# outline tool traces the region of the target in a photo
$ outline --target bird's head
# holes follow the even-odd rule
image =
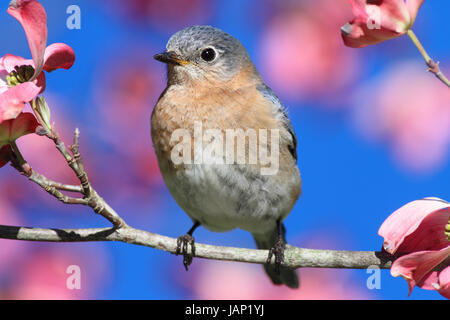
[[[246,50],[240,42],[240,41],[219,29],[209,26],[193,26],[184,29],[174,34],[170,39],[167,44],[165,52],[155,55],[154,58],[168,65],[168,75],[170,83],[188,82],[193,80],[223,82],[227,81],[244,69],[254,69],[253,65]]]

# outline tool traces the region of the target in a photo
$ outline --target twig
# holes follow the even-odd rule
[[[17,169],[20,173],[28,177],[32,181],[38,184],[42,187],[53,188],[57,190],[67,191],[72,192],[78,193],[82,193],[82,187],[78,185],[73,185],[65,184],[51,180],[40,174],[34,171],[25,160],[22,155],[15,142],[11,142],[11,148],[13,153],[12,163],[13,167]]]
[[[126,226],[119,229],[112,228],[72,229],[48,229],[4,226],[0,226],[0,238],[7,239],[48,242],[77,242],[100,241],[116,241],[159,249],[175,254],[177,245],[177,239],[172,238]],[[284,265],[294,269],[307,267],[314,268],[333,268],[364,269],[375,266],[384,269],[390,268],[395,257],[385,252],[325,250],[310,249],[288,246],[286,248]],[[217,246],[196,243],[196,257],[208,259],[263,264],[267,262],[268,250],[262,250]]]
[[[432,73],[442,82],[449,87],[450,87],[450,82],[447,77],[443,74],[439,67],[439,62],[435,62],[428,54],[415,34],[410,28],[407,33],[407,34],[422,55],[426,63],[429,68],[428,71]]]
[[[67,148],[57,132],[52,129],[51,132],[47,132],[46,136],[54,142],[56,147],[63,156],[69,166],[76,175],[80,182],[79,186],[69,185],[53,181],[38,173],[33,170],[23,157],[15,143],[12,143],[13,156],[11,160],[12,166],[18,170],[23,175],[41,187],[51,195],[60,201],[66,204],[76,204],[85,205],[91,207],[94,212],[103,216],[113,224],[115,228],[119,228],[127,226],[126,222],[122,219],[112,207],[102,198],[98,194],[92,187],[89,182],[87,174],[85,171],[79,151],[79,130],[75,129],[74,140],[74,144],[70,147],[71,153]],[[69,197],[60,191],[67,191],[80,193],[83,197],[81,198]]]
[[[47,179],[49,185],[53,186],[54,187],[58,190],[73,192],[77,193],[81,193],[82,191],[82,190],[81,186],[77,185],[73,185],[65,184],[54,181]]]
[[[87,197],[89,198],[91,195],[93,191],[89,182],[87,174],[84,169],[84,167],[79,150],[79,140],[80,132],[78,128],[75,129],[74,138],[74,142],[72,146],[70,146],[70,150],[72,151],[73,157],[74,160],[78,168],[79,169],[74,172],[76,173],[79,180],[80,180],[83,191],[82,193]]]
[[[81,184],[82,192],[81,192],[86,200],[86,205],[90,206],[94,211],[94,212],[103,216],[113,224],[115,228],[120,228],[127,225],[124,221],[111,206],[108,205],[104,199],[100,197],[96,191],[92,187],[88,180],[88,176],[85,170],[79,151],[79,137],[80,133],[78,127],[74,134],[74,144],[70,147],[71,153],[67,148],[62,140],[54,129],[47,133],[47,137],[53,141],[56,147],[63,156],[71,169],[75,173]]]
[[[68,191],[78,189],[77,186],[66,185],[52,181],[48,179],[44,176],[36,172],[30,167],[28,163],[22,161],[14,157],[11,161],[12,166],[19,171],[22,175],[26,176],[29,180],[37,184],[42,188],[48,193],[60,201],[66,204],[77,204],[88,205],[87,200],[80,198],[76,198],[70,197],[66,195],[59,191],[63,187],[66,189],[73,189]],[[17,157],[18,149],[14,150],[14,155]]]

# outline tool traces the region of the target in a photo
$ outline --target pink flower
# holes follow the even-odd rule
[[[4,121],[0,124],[0,168],[7,164],[10,159],[11,150],[10,143],[15,142],[19,138],[25,135],[35,133],[36,129],[39,125],[36,119],[33,114],[29,113],[20,113],[17,118]]]
[[[13,119],[7,120],[0,124],[0,148],[13,142],[19,138],[25,135],[30,134],[35,132],[38,125],[39,125],[36,119],[33,114],[29,113],[21,113],[17,118]]]
[[[358,48],[377,43],[403,35],[411,28],[414,23],[419,10],[425,0],[349,0],[355,18],[341,28],[344,44],[350,47]]]
[[[29,60],[9,54],[0,59],[0,123],[6,120],[15,118],[23,109],[26,103],[32,100],[45,89],[45,76],[42,70],[49,72],[59,68],[69,69],[73,64],[75,57],[73,50],[67,45],[62,43],[56,43],[46,47],[47,37],[47,19],[45,10],[39,2],[35,0],[13,0],[8,9],[8,13],[18,20],[21,24],[25,31],[33,60]]]
[[[8,145],[7,145],[0,148],[0,168],[4,166],[9,162],[10,158],[11,147]]]
[[[421,200],[410,202],[390,215],[379,229],[379,235],[384,238],[383,249],[392,254],[398,254],[401,258],[396,259],[391,268],[391,275],[395,277],[401,276],[407,280],[410,295],[415,285],[428,290],[436,290],[445,297],[450,299],[450,268],[449,264],[450,250],[450,240],[444,232],[450,218],[450,203],[437,198],[426,198]]]
[[[39,125],[36,119],[33,114],[29,113],[20,113],[17,118],[4,121],[0,124],[0,168],[7,164],[9,162],[11,153],[11,148],[9,144],[13,142],[19,138],[25,135],[35,133],[36,129]]]

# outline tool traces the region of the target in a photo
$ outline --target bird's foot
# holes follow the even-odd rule
[[[186,235],[178,237],[177,242],[176,255],[183,254],[183,264],[186,270],[187,272],[189,267],[189,266],[192,262],[195,255],[195,241],[194,239],[191,235],[187,234]],[[189,244],[191,248],[190,253],[188,252],[188,248]]]
[[[286,244],[285,243],[281,237],[274,245],[272,248],[270,248],[266,264],[270,264],[272,259],[272,256],[275,256],[275,269],[278,274],[280,274],[280,267],[284,262],[284,253]]]

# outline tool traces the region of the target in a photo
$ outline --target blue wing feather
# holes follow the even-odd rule
[[[288,145],[289,150],[295,160],[297,161],[297,138],[294,129],[285,109],[280,100],[270,87],[264,84],[261,85],[256,88],[268,99],[271,100],[274,105],[276,106],[280,113],[283,124],[290,134],[292,138],[292,143]]]

